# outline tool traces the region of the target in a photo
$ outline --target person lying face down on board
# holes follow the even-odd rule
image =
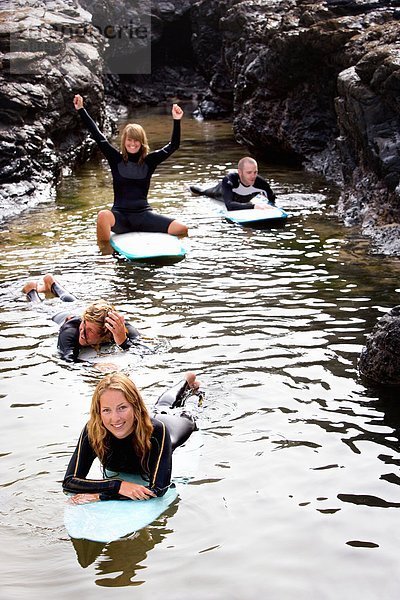
[[[146,500],[153,497],[164,495],[171,483],[172,455],[174,449],[185,442],[197,427],[194,418],[185,411],[179,416],[167,413],[166,409],[182,407],[188,396],[202,393],[198,391],[200,385],[194,373],[187,372],[184,380],[162,394],[155,406],[155,417],[150,417],[142,397],[135,384],[123,373],[109,374],[98,383],[93,395],[90,410],[90,417],[81,434],[75,450],[67,468],[63,483],[63,490],[68,493],[76,494],[71,498],[71,503],[78,504],[102,500]],[[143,485],[127,481],[122,478],[111,478],[106,476],[109,471],[117,473],[127,473],[141,476],[149,485]],[[100,460],[103,469],[104,479],[86,478],[96,457]]]
[[[276,196],[266,180],[258,175],[258,166],[256,161],[250,157],[244,157],[238,161],[238,168],[237,172],[230,172],[216,185],[209,188],[202,189],[201,187],[194,185],[189,186],[190,191],[197,195],[204,195],[216,199],[224,201],[228,211],[250,209],[268,209],[268,205],[275,205]],[[252,201],[252,199],[259,196],[261,195],[268,199],[268,203],[262,202]]]
[[[164,161],[180,147],[180,121],[183,116],[183,110],[176,104],[172,105],[173,128],[171,141],[161,149],[151,152],[145,131],[140,124],[132,123],[126,125],[121,136],[121,147],[120,152],[110,144],[85,109],[82,96],[78,94],[74,98],[74,106],[109,164],[113,179],[114,201],[111,210],[106,209],[99,211],[97,219],[97,239],[100,245],[107,243],[110,239],[111,231],[117,234],[132,232],[157,232],[166,233],[177,236],[185,236],[189,233],[187,226],[174,219],[154,213],[147,199],[151,178],[158,165]]]
[[[98,349],[101,344],[114,343],[124,350],[128,350],[139,337],[139,333],[133,326],[126,322],[122,314],[118,312],[112,304],[104,300],[98,300],[87,307],[81,317],[66,310],[56,313],[52,318],[60,327],[57,346],[62,358],[70,362],[79,362],[79,351],[85,347],[93,347]],[[68,292],[57,282],[52,274],[48,274],[43,277],[43,282],[29,281],[23,286],[23,291],[31,302],[42,302],[39,293],[51,294],[58,297],[64,302],[72,302],[77,299]]]

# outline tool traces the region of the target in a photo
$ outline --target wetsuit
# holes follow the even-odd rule
[[[250,201],[259,194],[265,196],[268,200],[270,204],[275,204],[276,197],[266,180],[259,176],[257,176],[253,185],[247,186],[242,183],[237,172],[232,172],[227,175],[215,186],[203,190],[196,186],[190,186],[190,189],[195,193],[204,195],[224,201],[228,211],[234,210],[253,209],[256,207]]]
[[[79,343],[79,328],[82,321],[81,317],[76,316],[66,319],[69,314],[64,311],[53,316],[53,320],[57,323],[61,325],[59,333],[57,346],[62,358],[71,362],[77,362],[79,353],[82,348]],[[133,341],[139,337],[139,332],[132,326],[128,323],[125,323],[127,338],[119,347],[124,350],[128,350],[133,345]]]
[[[95,140],[99,148],[109,163],[113,177],[114,203],[111,210],[115,218],[115,224],[112,228],[113,232],[118,234],[133,231],[163,232],[167,233],[169,226],[174,219],[154,213],[147,200],[151,177],[158,165],[164,161],[175,151],[180,147],[180,119],[174,119],[171,141],[164,147],[148,154],[144,159],[143,163],[139,164],[140,153],[128,153],[128,159],[126,163],[120,152],[109,143],[85,109],[81,108],[78,112]]]
[[[133,433],[122,439],[118,439],[107,431],[107,452],[103,465],[103,471],[123,472],[140,475],[149,483],[148,488],[155,492],[156,496],[162,496],[168,488],[171,481],[172,459],[172,452],[178,446],[184,443],[197,427],[193,418],[184,412],[181,416],[168,415],[161,413],[156,413],[156,417],[151,419],[153,427],[150,452],[147,458],[147,469],[143,471],[140,459],[135,453],[132,443]],[[64,492],[79,493],[99,493],[102,500],[118,499],[122,500],[127,498],[119,494],[122,479],[108,478],[99,480],[85,479],[96,456],[88,438],[87,425],[82,432],[75,450],[68,466],[63,483]],[[173,408],[180,404],[180,400],[191,391],[185,380],[162,395],[156,404],[155,409]]]
[[[60,327],[57,346],[62,358],[70,362],[79,362],[78,353],[82,347],[79,343],[79,328],[82,321],[81,317],[71,315],[70,311],[64,310],[56,313],[52,318]],[[126,333],[126,339],[119,347],[124,350],[128,350],[133,345],[133,341],[140,337],[139,333],[130,323],[125,323]],[[54,295],[59,297],[64,302],[73,302],[77,299],[57,282],[54,282],[51,286],[51,290]],[[41,299],[36,289],[32,289],[27,294],[28,299],[34,303],[40,303]]]

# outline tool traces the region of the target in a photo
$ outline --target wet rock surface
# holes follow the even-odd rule
[[[362,351],[359,362],[359,371],[362,376],[372,383],[383,385],[400,385],[400,306],[396,306],[388,313],[383,316],[378,322],[367,339],[366,344]]]
[[[79,89],[85,89],[92,105],[92,110],[99,120],[105,119],[102,107],[103,89],[100,75],[102,67],[101,53],[103,41],[96,31],[90,29],[90,15],[73,2],[61,1],[47,2],[45,8],[36,2],[23,1],[19,4],[14,2],[12,13],[2,13],[0,24],[0,47],[2,68],[0,74],[0,175],[1,179],[0,204],[2,219],[18,214],[23,209],[54,197],[56,184],[61,174],[63,166],[84,159],[88,150],[84,142],[86,134],[77,127],[78,119],[73,108],[72,99]],[[74,37],[64,37],[61,31],[63,27],[71,27],[77,31]]]
[[[193,90],[206,89],[206,81],[191,68],[191,53],[184,53],[184,60],[174,61],[179,48],[177,28],[188,21],[189,0],[154,3],[151,33],[154,52],[153,74],[130,73],[117,76],[111,69],[120,67],[124,71],[125,59],[133,49],[141,61],[140,46],[145,37],[130,36],[121,57],[121,46],[108,42],[103,30],[112,25],[116,32],[121,24],[128,22],[136,26],[143,11],[150,8],[150,2],[132,2],[128,8],[124,0],[96,2],[68,0],[39,1],[35,0],[16,0],[9,11],[0,6],[0,184],[0,223],[41,202],[49,201],[55,197],[56,187],[64,171],[87,159],[95,146],[72,106],[75,93],[84,95],[86,106],[103,131],[107,134],[111,132],[121,106],[130,107],[193,97]],[[166,56],[162,51],[166,43]]]
[[[49,1],[23,0],[14,3],[12,16],[3,11],[0,22],[1,82],[0,173],[3,185],[0,197],[3,214],[14,214],[33,201],[50,198],[65,166],[84,160],[93,146],[70,107],[74,93],[82,93],[91,112],[102,127],[109,130],[110,118],[123,105],[128,107],[189,99],[198,102],[198,115],[205,118],[232,116],[236,138],[257,157],[299,164],[340,184],[343,190],[338,206],[338,214],[348,226],[356,226],[373,239],[375,251],[400,255],[400,44],[400,0],[218,0],[172,0],[168,2],[140,0],[127,6],[123,0],[92,2],[88,0],[59,0]],[[92,23],[99,18],[103,24],[127,17],[134,24],[151,11],[151,72],[104,75],[104,66],[120,52]],[[132,46],[146,50],[145,39],[137,38],[123,46],[128,56]],[[74,26],[75,36],[62,36],[62,27]],[[19,63],[22,73],[9,68]]]
[[[209,106],[213,115],[225,109],[230,99],[233,112],[233,125],[237,138],[256,155],[268,159],[301,163],[308,169],[322,174],[344,186],[337,212],[346,224],[358,226],[374,240],[374,249],[379,252],[400,255],[399,225],[400,221],[400,116],[399,112],[400,68],[400,10],[398,0],[330,0],[326,1],[304,0],[218,2],[221,18],[212,18],[214,2],[205,0],[191,12],[201,15],[203,22],[195,47],[199,64],[204,62],[211,73],[209,94],[200,105],[207,117]],[[213,39],[213,30],[215,39],[221,38],[215,49],[216,60],[207,63],[207,40]]]

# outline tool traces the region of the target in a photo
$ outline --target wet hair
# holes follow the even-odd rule
[[[105,321],[109,311],[115,310],[114,305],[104,300],[100,299],[87,307],[84,312],[82,316],[83,321],[93,323],[97,325],[100,329],[100,335],[99,344],[106,342],[112,341],[112,335],[110,331],[105,327]]]
[[[123,159],[126,163],[128,160],[128,153],[126,149],[125,144],[127,139],[132,139],[137,141],[141,143],[139,162],[139,164],[142,164],[145,158],[149,154],[150,148],[148,142],[146,133],[142,126],[135,123],[131,123],[126,125],[122,132],[121,139],[121,151]]]
[[[238,170],[242,170],[244,169],[246,164],[249,163],[257,166],[257,161],[254,159],[250,157],[244,157],[240,159],[238,163]]]
[[[149,473],[148,462],[148,458],[151,445],[150,441],[153,430],[153,426],[148,412],[143,399],[135,384],[127,376],[119,372],[105,376],[97,385],[93,395],[90,410],[90,416],[88,424],[88,434],[90,443],[103,466],[106,457],[108,446],[107,441],[112,435],[103,424],[101,417],[101,409],[100,400],[104,392],[110,389],[117,390],[122,392],[127,402],[133,407],[134,419],[133,424],[134,428],[132,442],[134,452],[139,457],[143,471],[147,474]]]

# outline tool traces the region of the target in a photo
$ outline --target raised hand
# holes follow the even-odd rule
[[[75,109],[78,110],[83,107],[84,104],[83,99],[81,95],[77,94],[76,96],[75,94],[73,101]]]
[[[105,326],[111,333],[116,344],[119,345],[123,344],[127,337],[127,334],[125,324],[125,320],[123,316],[119,313],[115,310],[109,311],[105,321]]]
[[[173,119],[178,120],[182,119],[184,113],[180,106],[176,104],[173,104],[172,109],[172,115]]]

